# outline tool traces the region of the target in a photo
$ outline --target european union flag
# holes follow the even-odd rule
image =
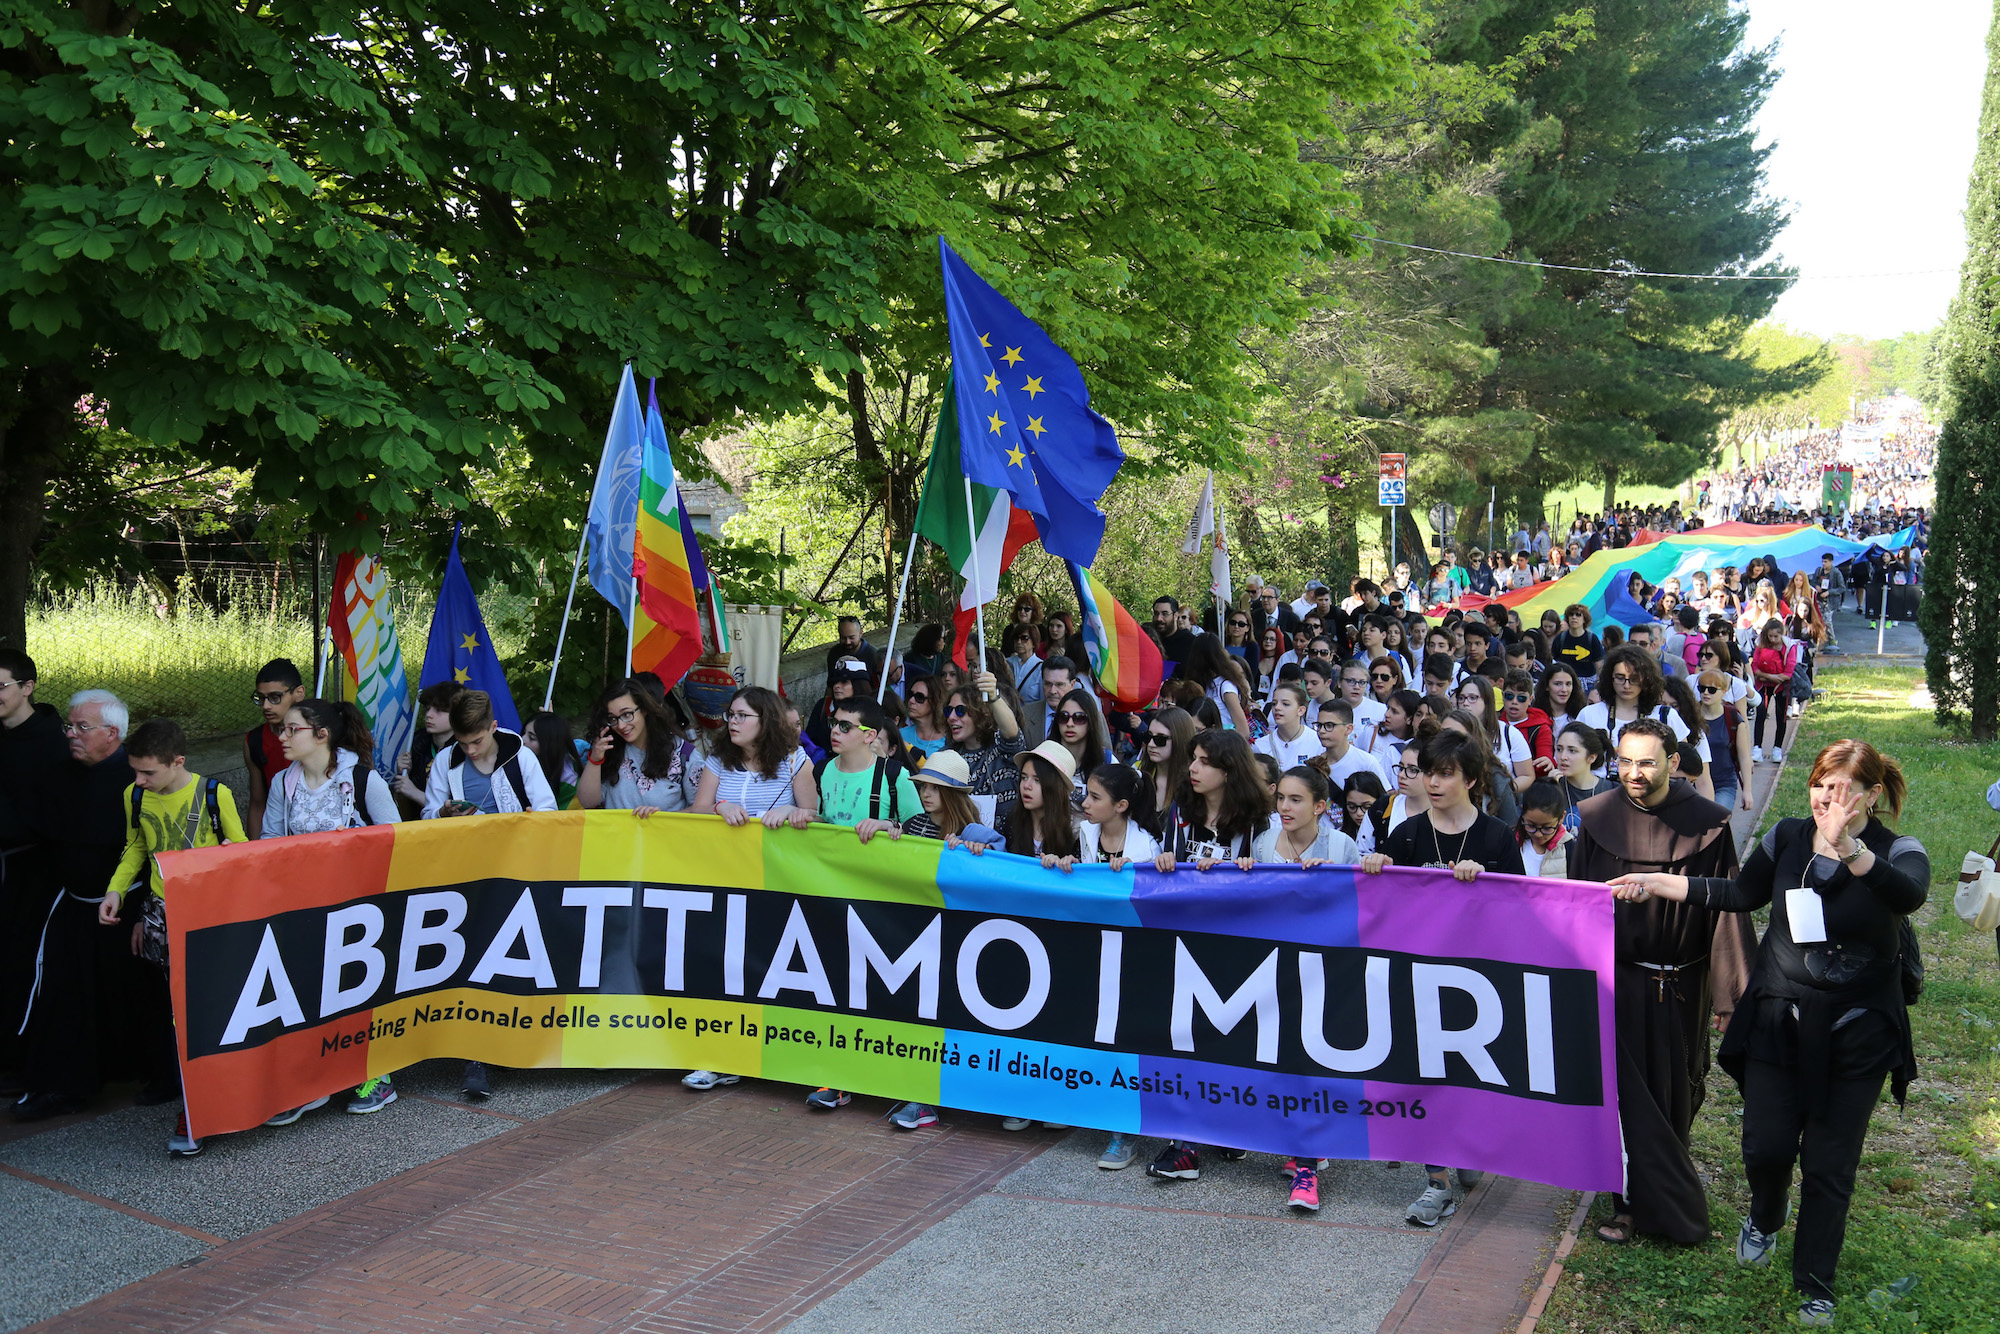
[[[491,695],[494,718],[500,727],[518,733],[522,724],[459,554],[459,530],[455,524],[454,535],[428,637],[419,688],[450,680],[468,688],[484,691]]]
[[[1089,407],[1089,392],[1075,363],[1043,331],[974,272],[940,236],[943,277],[963,471],[974,483],[1008,491],[1014,504],[1031,513],[1045,550],[1086,567],[1094,562],[1106,521],[1097,503],[1125,459],[1111,425]]]

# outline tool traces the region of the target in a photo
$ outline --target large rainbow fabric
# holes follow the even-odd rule
[[[682,525],[682,513],[673,458],[655,399],[649,403],[643,442],[640,497],[635,535],[634,574],[638,584],[636,614],[632,630],[632,672],[653,671],[670,687],[681,679],[701,655],[703,649],[696,592]]]
[[[1092,571],[1073,562],[1066,563],[1077,596],[1090,669],[1101,690],[1120,708],[1134,712],[1151,706],[1160,688],[1165,664],[1158,646]]]
[[[328,620],[339,683],[329,694],[356,704],[367,718],[374,745],[375,765],[385,778],[394,779],[399,756],[408,749],[416,722],[392,607],[387,597],[387,574],[377,556],[346,553],[337,560]]]
[[[1563,578],[1488,598],[1472,595],[1461,596],[1459,605],[1471,608],[1496,602],[1521,612],[1524,624],[1533,624],[1543,610],[1562,612],[1571,604],[1581,604],[1591,612],[1594,624],[1615,621],[1629,626],[1646,617],[1623,593],[1634,572],[1655,586],[1667,578],[1733,565],[1742,570],[1753,557],[1765,556],[1789,573],[1817,569],[1822,554],[1833,554],[1838,564],[1878,546],[1907,545],[1910,529],[1885,540],[1856,541],[1835,536],[1818,525],[1759,525],[1730,523],[1679,534],[1640,533],[1632,546],[1597,551]]]
[[[312,835],[162,856],[173,899],[171,976],[190,1122],[198,1135],[250,1128],[280,1110],[431,1058],[477,1059],[513,1067],[701,1068],[986,1112],[1282,1153],[1449,1163],[1584,1189],[1617,1189],[1623,1181],[1612,1026],[1613,901],[1598,885],[1497,876],[1459,883],[1448,870],[1267,866],[1252,871],[1084,867],[1067,874],[996,850],[980,855],[912,836],[861,843],[848,828],[730,828],[713,816],[602,811],[475,817]]]

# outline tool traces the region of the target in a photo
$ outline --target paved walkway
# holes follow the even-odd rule
[[[832,1116],[807,1112],[794,1088],[753,1082],[697,1096],[669,1077],[501,1071],[495,1100],[475,1110],[449,1096],[455,1066],[436,1061],[407,1074],[398,1104],[367,1120],[324,1110],[291,1127],[218,1138],[195,1160],[169,1160],[160,1149],[170,1115],[160,1109],[123,1109],[0,1145],[0,1328],[94,1331],[624,1331],[873,1330],[912,1319],[943,1333],[1035,1324],[1064,1329],[1249,1330],[1302,1321],[1333,1331],[1439,1334],[1514,1328],[1576,1196],[1505,1179],[1475,1189],[1445,1228],[1424,1233],[1400,1221],[1421,1171],[1362,1162],[1330,1166],[1317,1218],[1291,1217],[1274,1157],[1205,1165],[1201,1182],[1169,1183],[1093,1167],[1103,1137],[1094,1131],[1003,1133],[991,1117],[947,1115],[940,1127],[904,1134],[881,1119],[889,1104],[867,1098]]]

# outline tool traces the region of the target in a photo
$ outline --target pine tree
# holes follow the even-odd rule
[[[1943,333],[1942,410],[1936,469],[1937,495],[1919,620],[1927,643],[1926,673],[1941,723],[1967,715],[1974,739],[1994,740],[2000,719],[2000,547],[1993,542],[1993,488],[2000,479],[2000,239],[2000,5],[1988,38],[1989,67],[1984,93],[1979,136],[1965,211],[1968,245],[1960,286]]]
[[[1767,314],[1787,283],[1668,279],[1587,270],[1779,275],[1783,270],[1762,260],[1786,216],[1763,192],[1765,149],[1755,143],[1754,118],[1775,77],[1768,52],[1743,46],[1746,13],[1719,0],[1607,0],[1595,6],[1593,39],[1555,55],[1520,85],[1515,103],[1473,136],[1509,166],[1503,188],[1513,256],[1573,267],[1542,269],[1540,290],[1486,329],[1496,357],[1487,402],[1529,414],[1542,425],[1527,463],[1496,479],[1535,499],[1546,484],[1589,478],[1602,480],[1607,510],[1620,480],[1677,483],[1713,458],[1719,426],[1734,408],[1813,376],[1819,366],[1765,370],[1737,348],[1742,331]],[[1490,59],[1551,22],[1567,7],[1561,0],[1510,0],[1464,31],[1465,55]]]

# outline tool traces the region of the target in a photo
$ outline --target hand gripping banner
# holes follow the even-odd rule
[[[495,816],[397,825],[163,855],[176,1013],[191,1129],[198,1135],[249,1129],[282,1110],[433,1057],[474,1059],[508,1067],[700,1068],[941,1105],[1274,1153],[1438,1162],[1586,1190],[1623,1185],[1612,1022],[1612,899],[1601,886],[1490,875],[1462,884],[1447,871],[1284,866],[1056,871],[994,850],[979,856],[916,837],[861,843],[849,828],[731,828],[715,817],[611,811]]]

